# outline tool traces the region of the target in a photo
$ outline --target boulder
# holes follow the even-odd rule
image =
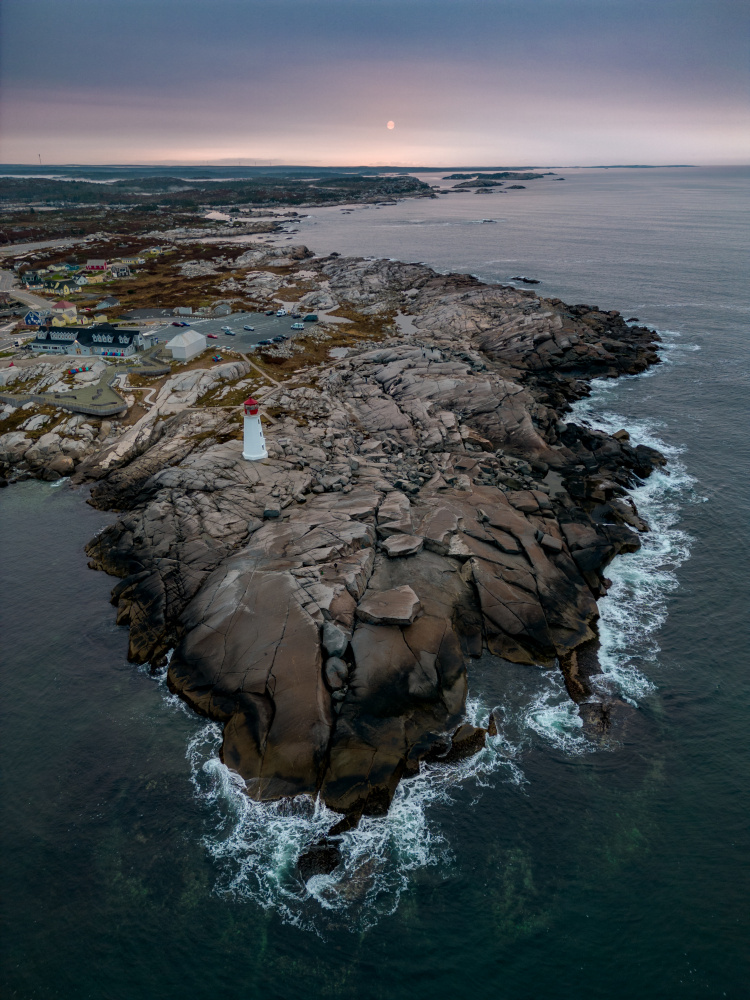
[[[335,692],[342,688],[346,685],[349,670],[348,666],[344,660],[337,656],[332,656],[326,661],[325,668],[325,675],[326,681],[330,689]]]
[[[74,470],[74,463],[72,458],[66,455],[59,455],[48,464],[47,469],[62,477],[70,475]]]
[[[410,625],[415,619],[421,608],[419,599],[410,586],[405,585],[391,590],[367,594],[357,607],[356,616],[360,621],[375,625],[396,625],[401,626]]]
[[[212,575],[186,609],[181,622],[186,634],[175,650],[169,667],[169,684],[200,711],[225,722],[222,755],[224,762],[246,779],[246,790],[252,797],[265,800],[304,793],[315,794],[323,772],[332,724],[331,699],[324,685],[317,625],[302,607],[298,585],[290,574],[281,572],[259,572],[245,555],[229,559]]]
[[[407,534],[395,534],[388,537],[383,541],[382,546],[390,558],[395,558],[414,555],[422,549],[423,545],[423,538],[417,535]]]
[[[328,656],[335,657],[341,657],[346,650],[349,644],[349,639],[346,633],[340,628],[331,622],[326,622],[323,627],[321,639],[323,647]]]

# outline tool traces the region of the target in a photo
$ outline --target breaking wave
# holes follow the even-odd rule
[[[503,769],[505,780],[517,784],[523,779],[513,758],[517,750],[500,735],[488,741],[488,746],[479,754],[456,765],[426,765],[419,774],[399,784],[387,817],[364,817],[356,829],[343,834],[339,841],[341,860],[335,872],[303,881],[296,866],[299,855],[342,817],[306,795],[287,802],[257,803],[244,794],[244,782],[220,762],[218,755],[221,738],[221,727],[209,722],[191,740],[187,750],[195,792],[206,808],[207,831],[203,842],[220,870],[216,890],[276,910],[285,921],[323,935],[335,930],[363,931],[395,910],[415,871],[451,863],[450,844],[429,815],[431,806],[451,804],[453,790],[473,780],[478,787],[487,784],[492,773]],[[468,706],[469,719],[487,718],[487,711],[477,701]]]
[[[696,488],[697,482],[688,472],[681,457],[686,450],[684,446],[666,443],[659,435],[665,425],[654,419],[635,419],[618,413],[611,407],[620,401],[619,390],[631,380],[653,377],[660,368],[650,368],[647,372],[615,381],[602,379],[592,382],[592,395],[574,404],[572,418],[611,433],[622,428],[627,429],[634,444],[643,444],[662,452],[668,459],[667,469],[655,471],[645,482],[629,491],[641,515],[651,529],[640,536],[641,547],[638,552],[616,557],[606,570],[613,584],[608,596],[599,603],[600,662],[603,673],[598,683],[604,693],[617,694],[634,704],[655,690],[654,678],[660,650],[657,635],[667,616],[670,596],[678,586],[677,571],[689,556],[693,538],[678,526],[682,510],[686,505],[705,501]],[[676,331],[659,331],[662,341],[660,352],[663,364],[680,364],[682,355],[699,349],[696,345],[684,344]]]
[[[419,774],[400,783],[386,817],[364,817],[356,829],[342,834],[339,840],[341,862],[331,875],[320,874],[303,881],[297,867],[298,857],[342,818],[319,801],[303,795],[291,801],[259,803],[244,795],[244,781],[220,761],[221,727],[214,723],[204,723],[188,743],[187,753],[195,792],[204,809],[205,828],[204,845],[219,870],[215,891],[276,911],[284,921],[323,936],[342,930],[361,933],[397,909],[400,898],[416,874],[432,867],[448,868],[454,863],[450,845],[440,825],[446,809],[455,803],[455,793],[468,788],[473,800],[499,782],[515,786],[521,795],[527,792],[521,762],[525,751],[541,744],[575,755],[598,749],[583,735],[582,724],[557,671],[532,671],[486,656],[477,664],[499,679],[505,692],[501,704],[493,708],[491,698],[471,698],[467,704],[467,720],[485,726],[491,709],[499,731],[479,754],[453,765],[423,764]]]

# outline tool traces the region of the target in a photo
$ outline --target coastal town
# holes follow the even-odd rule
[[[139,414],[152,403],[137,379],[155,380],[181,366],[202,363],[210,369],[249,353],[257,355],[256,365],[278,365],[330,339],[332,348],[340,343],[346,320],[319,314],[296,300],[303,298],[291,286],[285,301],[273,297],[284,283],[282,275],[296,256],[309,253],[303,248],[277,248],[261,244],[257,250],[235,250],[238,261],[205,246],[172,244],[139,246],[136,251],[106,258],[53,254],[45,247],[17,251],[12,266],[3,272],[0,323],[5,319],[0,364],[0,428],[9,421],[15,426],[20,412],[45,405],[102,418]],[[269,257],[275,273],[257,272],[242,288],[236,277],[249,277],[234,266]],[[216,275],[225,279],[216,286]]]

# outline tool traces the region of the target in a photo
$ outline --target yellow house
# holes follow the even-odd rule
[[[60,300],[54,304],[51,308],[52,326],[63,326],[69,324],[76,324],[77,308],[73,303],[64,300]]]
[[[87,275],[87,284],[90,285],[102,283],[105,281],[105,274],[102,272],[92,272]]]

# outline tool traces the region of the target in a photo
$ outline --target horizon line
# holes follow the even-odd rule
[[[8,168],[22,168],[36,171],[57,168],[103,168],[114,169],[147,167],[214,168],[253,170],[293,168],[297,169],[358,170],[364,169],[386,171],[390,170],[421,171],[427,172],[453,170],[458,171],[509,171],[555,169],[658,169],[694,168],[701,166],[750,166],[750,163],[699,164],[685,163],[652,164],[648,163],[580,164],[552,164],[502,165],[440,165],[436,166],[420,165],[411,166],[402,164],[325,164],[269,162],[265,164],[235,163],[234,159],[211,162],[181,161],[144,161],[87,163],[79,162],[29,163],[0,163],[0,170]]]

